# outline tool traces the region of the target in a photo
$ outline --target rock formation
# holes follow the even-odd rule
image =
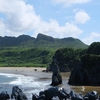
[[[100,57],[98,57],[98,56],[94,58],[93,54],[92,56],[88,55],[85,55],[83,60],[83,57],[81,60],[71,72],[69,79],[69,80],[68,84],[75,85],[96,85],[94,86],[100,85],[100,77],[99,79],[100,75],[100,61],[99,63]]]
[[[28,99],[21,89],[17,86],[14,86],[12,89],[11,99],[15,98],[15,100],[28,100]]]
[[[40,91],[38,96],[36,93],[34,94],[32,94],[32,99],[30,100],[100,100],[100,98],[99,94],[95,91],[93,91],[86,93],[87,94],[83,96],[83,95],[79,93],[80,94],[73,92],[75,91],[70,90],[72,91],[69,91],[65,88],[52,87],[47,89],[43,91]],[[11,96],[14,96],[15,98],[13,100],[28,100],[24,93],[22,91],[18,86],[14,86],[12,89],[12,93],[13,92]],[[1,92],[0,95],[0,100],[12,100],[12,97],[10,99],[10,95],[6,92]]]
[[[8,91],[2,91],[0,94],[0,100],[6,100],[10,99],[10,95],[6,92]]]
[[[100,100],[100,98],[97,92],[95,91],[88,92],[84,97],[82,94],[74,93],[76,92],[72,91],[68,92],[67,89],[63,88],[59,89],[56,87],[52,87],[54,88],[50,88],[48,89],[43,91],[40,91],[39,95],[35,94],[32,95],[32,100]],[[41,93],[42,92],[42,95]]]
[[[61,84],[62,84],[62,77],[60,73],[59,68],[57,64],[58,63],[55,63],[52,76],[52,81],[51,85],[53,86],[57,86]]]

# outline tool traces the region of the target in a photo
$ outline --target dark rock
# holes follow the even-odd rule
[[[54,100],[60,100],[58,96],[55,96],[51,99]]]
[[[71,97],[74,95],[74,91],[71,90],[69,94]]]
[[[34,69],[34,71],[37,71],[37,69]]]
[[[32,100],[37,100],[39,96],[36,94],[32,94]]]
[[[35,94],[32,96],[32,100],[64,100],[65,99],[66,100],[68,98],[68,94],[67,96],[61,89],[60,91],[57,87],[53,87],[46,90],[42,91],[40,91],[39,96]]]
[[[58,88],[54,87],[52,88],[50,88],[44,91],[45,99],[46,100],[53,100],[51,99],[55,96],[59,96],[59,93]]]
[[[74,93],[75,92],[71,90],[69,94],[71,99],[72,100],[84,100],[82,94],[78,94]]]
[[[52,81],[51,85],[53,86],[57,86],[61,84],[62,84],[62,77],[60,73],[58,65],[55,63],[52,76]]]
[[[18,86],[14,86],[12,89],[11,99],[15,98],[17,100],[28,100],[26,96],[23,92]]]
[[[71,98],[71,100],[84,100],[82,96],[83,95],[78,94],[74,94]]]
[[[84,100],[89,100],[89,97],[84,97]]]
[[[40,100],[45,100],[45,95],[43,95],[45,94],[41,95],[37,98]]]
[[[63,91],[59,91],[59,94],[60,98],[64,98],[67,99],[68,97]]]
[[[77,66],[71,71],[71,75],[70,75],[68,84],[77,85],[86,85],[90,84],[90,77],[87,70],[82,67],[82,65],[83,67],[82,62],[79,62]]]
[[[85,54],[81,56],[81,60],[74,68],[71,72],[69,79],[69,82],[68,83],[72,85],[88,85],[91,86],[89,85],[96,86],[100,86],[100,77],[99,79],[100,75],[100,55],[89,54]]]
[[[63,88],[62,87],[61,91],[66,94],[67,98],[71,97],[70,96],[70,95],[67,89]]]
[[[46,70],[42,70],[42,72],[46,72]]]
[[[92,92],[88,92],[84,97],[85,98],[89,98],[84,100],[95,100],[99,97],[97,92],[95,91],[90,91]]]
[[[32,97],[32,100],[100,100],[100,98],[97,92],[95,91],[88,92],[84,97],[83,95],[79,93],[80,94],[73,92],[75,91],[72,91],[68,92],[68,90],[64,88],[58,89],[58,87],[54,87],[47,89],[48,90],[40,91],[39,96],[36,94],[35,93]]]
[[[10,98],[9,94],[5,91],[3,92],[1,92],[0,95],[0,100],[6,100],[10,99]]]

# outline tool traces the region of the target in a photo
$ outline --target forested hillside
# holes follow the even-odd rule
[[[11,67],[9,66],[15,67],[13,66],[17,67],[15,66],[22,67],[20,66],[29,67],[37,66],[41,67],[45,67],[51,62],[53,54],[54,54],[55,50],[51,50],[40,48],[19,48],[15,47],[13,48],[6,48],[0,49],[0,66]]]
[[[78,39],[73,38],[71,37],[60,39],[55,38],[42,34],[39,33],[36,38],[26,35],[22,35],[17,37],[10,37],[6,36],[4,37],[0,37],[0,66],[28,66],[26,67],[33,66],[46,66],[46,67],[51,63],[53,59],[52,58],[55,54],[56,50],[62,50],[62,52],[66,52],[67,49],[64,50],[60,48],[72,48],[77,49],[78,47],[78,49],[82,48],[83,49],[88,47],[88,46]],[[70,55],[77,56],[75,55],[71,52],[70,51],[69,55],[72,54]],[[75,52],[77,51],[72,51]],[[63,58],[62,60],[64,60]]]
[[[63,48],[59,49],[56,51],[54,57],[53,55],[53,60],[50,65],[48,69],[48,70],[52,71],[54,67],[53,67],[55,63],[57,63],[59,67],[60,71],[71,71],[74,67],[75,69],[80,61],[82,62],[82,67],[86,69],[88,69],[88,70],[91,74],[92,70],[94,72],[93,70],[97,70],[96,71],[100,70],[100,42],[95,42],[91,44],[88,48],[84,49],[68,48]]]

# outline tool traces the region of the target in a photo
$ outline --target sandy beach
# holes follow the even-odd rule
[[[52,74],[53,73],[48,72],[50,73],[44,72],[42,71],[47,69],[46,68],[36,67],[0,67],[0,73],[3,73],[16,74],[28,76],[32,76],[38,79],[46,79],[51,78]],[[35,70],[36,70],[36,71],[35,72]]]
[[[5,73],[14,74],[18,74],[28,76],[33,76],[38,78],[42,78],[46,79],[47,78],[51,78],[52,76],[52,72],[42,72],[47,69],[46,68],[38,67],[0,67],[0,73]],[[66,72],[60,74],[64,77],[62,78],[68,78],[65,76],[69,76],[70,73]],[[35,70],[36,70],[36,71],[35,72]]]

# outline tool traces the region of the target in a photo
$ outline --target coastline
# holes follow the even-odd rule
[[[38,79],[44,79],[51,78],[52,74],[53,73],[47,72],[48,73],[42,71],[47,69],[46,68],[36,67],[0,67],[0,73],[14,74],[17,74],[27,76],[32,76]],[[36,72],[35,70],[36,68]]]
[[[25,75],[25,76],[34,76],[34,77],[40,77],[41,78],[41,77],[52,77],[52,72],[42,72],[47,69],[42,67],[0,67],[0,73],[8,73],[8,74],[20,74],[20,75]],[[63,73],[61,73],[61,74],[63,78],[66,78],[66,76],[69,76],[70,75],[70,72],[63,72]],[[35,69],[37,70],[35,71]],[[42,75],[41,75],[42,74]],[[43,76],[42,76],[43,75]]]
[[[0,67],[0,73],[12,74],[21,75],[27,76],[31,76],[35,78],[36,82],[41,82],[49,80],[50,84],[51,83],[52,77],[52,72],[44,72],[42,71],[47,69],[46,68],[36,67]],[[98,92],[100,95],[100,86],[76,86],[68,85],[67,82],[68,84],[68,80],[70,73],[71,72],[63,72],[65,73],[61,73],[63,80],[63,84],[60,86],[66,88],[68,91],[73,90],[77,93],[82,93],[83,95],[87,93],[88,92],[93,91],[93,90]],[[37,69],[37,71],[34,70]],[[49,83],[48,86],[50,85]]]

